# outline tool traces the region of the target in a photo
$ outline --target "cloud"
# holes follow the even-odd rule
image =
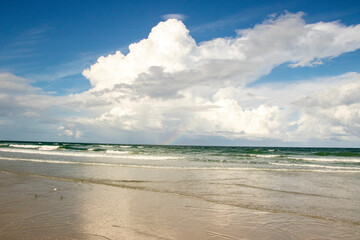
[[[81,131],[77,130],[75,130],[75,126],[70,124],[71,125],[63,126],[59,126],[57,130],[59,131],[58,136],[64,136],[69,137],[80,138],[82,134]]]
[[[75,112],[77,108],[66,106],[67,97],[58,97],[52,96],[48,93],[43,91],[39,88],[32,86],[30,80],[16,76],[10,73],[0,73],[0,133],[1,139],[18,140],[55,140],[56,130],[60,131],[60,136],[64,136],[76,138],[81,137],[81,131],[76,130],[77,125],[64,117]],[[68,128],[58,127],[64,124]]]
[[[43,111],[50,106],[50,101],[51,97],[46,95],[38,88],[31,86],[29,80],[19,77],[9,73],[0,73],[0,112],[2,116],[33,116],[42,115],[37,113]]]
[[[140,41],[129,46],[129,53],[125,56],[119,50],[113,55],[105,57],[100,57],[97,62],[88,69],[83,71],[83,75],[89,79],[91,84],[97,89],[111,88],[116,84],[132,84],[141,73],[146,73],[151,66],[161,66],[165,72],[175,72],[187,69],[191,54],[192,48],[197,45],[194,40],[189,36],[189,32],[183,23],[175,19],[170,19],[165,22],[161,22],[157,26],[153,28],[147,39]]]
[[[360,49],[360,25],[346,27],[337,22],[306,24],[302,18],[302,13],[292,14],[288,13],[277,18],[272,18],[250,29],[238,30],[238,38],[219,38],[197,44],[191,36],[183,23],[175,19],[171,19],[160,23],[152,29],[148,37],[129,46],[129,53],[125,56],[119,51],[106,57],[101,57],[90,68],[83,71],[83,75],[89,79],[93,87],[98,90],[106,88],[111,88],[118,84],[125,84],[142,86],[139,82],[145,82],[146,77],[152,78],[156,70],[156,75],[164,73],[162,77],[156,77],[157,81],[147,82],[147,88],[152,84],[159,85],[180,78],[177,76],[187,76],[178,81],[188,81],[187,85],[194,84],[213,83],[237,85],[252,82],[267,74],[275,67],[284,63],[288,63],[293,67],[300,67],[316,65],[327,59],[335,57],[343,53]],[[192,75],[196,79],[188,78],[187,74]]]
[[[93,88],[87,92],[72,97],[95,117],[78,119],[78,121],[103,126],[107,126],[128,131],[176,131],[182,128],[193,134],[215,135],[253,139],[275,138],[292,140],[301,135],[302,139],[310,138],[313,132],[307,126],[307,121],[315,127],[316,117],[307,113],[313,108],[306,107],[310,100],[302,100],[301,95],[310,95],[331,85],[327,81],[318,80],[314,83],[306,82],[281,84],[277,87],[261,85],[254,88],[247,85],[268,74],[279,64],[287,63],[292,67],[300,67],[315,66],[330,58],[360,48],[360,25],[352,26],[345,26],[338,22],[322,22],[306,24],[302,17],[303,13],[287,13],[277,17],[273,16],[250,29],[237,30],[238,36],[234,38],[220,38],[198,43],[191,37],[187,28],[180,20],[172,19],[160,23],[152,29],[147,38],[130,45],[128,54],[124,55],[119,51],[112,55],[101,57],[89,68],[83,71],[83,75],[89,79]],[[335,128],[329,127],[329,135],[322,131],[319,136],[337,136],[338,132]],[[338,108],[338,111],[356,111],[358,105],[352,105],[351,109]],[[349,123],[344,120],[340,123],[344,125]],[[345,135],[354,135],[350,130]]]
[[[293,103],[300,109],[300,116],[296,123],[298,127],[297,131],[297,135],[303,137],[310,136],[315,139],[330,139],[335,138],[341,140],[355,140],[360,138],[360,97],[358,93],[360,92],[360,73],[349,73],[342,76],[337,77],[334,85],[310,95],[298,97]]]
[[[29,117],[44,116],[44,112],[57,108],[56,119],[52,126],[55,132],[66,139],[69,137],[86,139],[99,137],[107,141],[112,135],[111,140],[139,142],[146,139],[152,143],[160,143],[170,135],[179,135],[185,133],[189,136],[220,137],[230,139],[267,140],[279,139],[283,141],[313,141],[317,139],[360,141],[359,126],[358,122],[360,103],[358,95],[360,78],[358,73],[349,73],[344,75],[317,79],[305,79],[301,81],[250,85],[282,64],[287,64],[291,67],[305,67],[318,65],[329,59],[360,48],[360,25],[346,26],[338,22],[321,22],[308,24],[302,19],[303,13],[287,13],[277,17],[273,16],[252,28],[237,30],[237,36],[233,38],[220,38],[198,43],[191,36],[189,31],[181,21],[171,18],[155,26],[146,38],[129,46],[129,53],[125,55],[119,51],[109,55],[100,57],[93,65],[83,71],[83,75],[88,79],[92,87],[88,91],[63,97],[51,97],[32,87],[23,79],[10,82],[4,81],[5,91],[20,89],[28,99],[22,102],[32,102],[42,98],[44,111],[28,107],[24,104],[17,104]],[[21,84],[14,87],[10,84]]]
[[[160,16],[163,17],[161,18],[165,20],[172,19],[176,19],[182,21],[184,21],[186,18],[186,16],[182,14],[168,14]]]

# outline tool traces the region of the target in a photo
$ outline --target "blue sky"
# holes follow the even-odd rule
[[[350,85],[358,83],[360,68],[359,34],[356,25],[360,23],[360,3],[355,1],[23,1],[0,1],[0,69],[4,100],[0,107],[0,139],[23,140],[178,144],[251,145],[291,145],[358,146],[359,140],[358,100],[347,91]],[[284,51],[283,55],[270,64],[248,73],[240,69],[246,66],[240,50],[238,55],[226,58],[226,51],[217,52],[221,44],[235,45],[231,40],[235,40],[247,50],[255,47],[264,32],[281,26],[292,28],[299,27],[305,31],[315,25],[314,31],[302,36],[288,36],[282,33],[275,36],[269,32],[269,43],[247,53],[247,58],[251,55],[251,61],[257,61],[252,54],[266,52],[286,37],[293,41],[308,37],[305,41],[307,45],[293,51],[280,47],[279,52]],[[146,39],[153,41],[148,35],[161,21],[165,22],[170,17],[176,17],[178,22],[168,22],[164,30],[159,27],[159,35],[167,39],[172,28],[178,29],[178,38],[169,40],[180,48],[179,60],[167,65],[167,56],[152,57],[149,43],[139,48],[144,58],[151,59],[139,70],[131,70],[130,58],[128,46]],[[323,96],[337,89],[351,99],[337,105],[324,104]],[[319,130],[316,137],[310,135],[314,130],[309,127],[320,120],[310,116],[312,111],[323,112],[318,116],[327,128]],[[229,73],[219,76],[212,74],[211,69],[227,69],[227,61],[235,61]],[[206,78],[189,79],[188,71],[206,71]],[[353,38],[349,43],[337,45],[330,39],[338,34],[343,39]],[[284,90],[299,88],[295,95],[282,98],[287,93],[270,91],[274,88]],[[227,113],[233,121],[222,122],[217,117]],[[122,80],[122,75],[129,77],[135,71],[137,77],[130,81]],[[154,83],[155,76],[163,86],[169,84],[166,91]],[[319,26],[325,33],[311,39]],[[278,57],[275,46],[274,53],[265,53],[272,59]],[[107,58],[106,63],[96,63],[100,56]],[[181,62],[185,59],[198,59],[191,64]],[[307,106],[311,103],[320,103],[315,110]],[[324,37],[324,47],[314,41]],[[118,60],[123,57],[115,54],[119,50],[128,60]],[[35,106],[26,105],[20,101],[39,103]],[[196,125],[194,118],[209,123]],[[183,107],[176,101],[180,98],[185,98]],[[265,118],[256,120],[258,115],[251,117],[253,113],[258,113]],[[314,54],[300,52],[314,48]],[[253,39],[252,43],[245,42],[244,36]],[[338,113],[334,118],[327,115],[334,111]],[[149,113],[141,109],[157,109]],[[15,82],[19,84],[12,88],[8,87]],[[218,78],[217,82],[210,82],[211,78]],[[20,94],[25,99],[16,99]],[[41,104],[47,101],[54,104]],[[328,23],[325,27],[320,23]],[[296,54],[304,58],[298,59]]]

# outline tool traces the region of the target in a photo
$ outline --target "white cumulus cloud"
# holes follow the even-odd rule
[[[58,127],[58,136],[64,136],[71,137],[80,138],[82,134],[81,135],[81,131],[75,129],[75,126],[72,124],[68,124],[70,125],[64,126],[62,125]]]
[[[168,135],[185,132],[190,136],[217,136],[233,139],[249,139],[253,140],[278,139],[285,141],[310,141],[314,139],[355,140],[360,141],[359,123],[360,105],[359,93],[360,81],[359,73],[350,73],[337,76],[293,82],[289,81],[274,83],[250,85],[261,77],[268,74],[279,65],[286,64],[291,68],[316,66],[329,59],[360,48],[360,25],[346,26],[338,22],[320,22],[308,24],[304,21],[302,13],[286,14],[270,18],[252,28],[237,30],[237,36],[230,38],[219,38],[197,43],[179,17],[169,16],[153,28],[146,38],[129,46],[129,53],[125,55],[119,51],[107,56],[102,56],[92,65],[83,71],[83,75],[91,82],[91,90],[78,94],[72,94],[65,97],[51,97],[34,88],[27,88],[26,80],[11,76],[16,80],[8,81],[1,75],[0,97],[10,102],[10,97],[16,96],[18,112],[30,117],[45,115],[37,108],[32,108],[28,106],[32,98],[35,102],[41,100],[45,109],[60,108],[61,112],[54,121],[59,136],[86,139],[95,133],[107,140],[104,133],[113,135],[112,139],[126,141],[133,136],[137,138],[132,142],[142,142],[142,137],[154,143],[159,143]],[[20,90],[24,94],[16,94]]]
[[[238,38],[219,38],[197,44],[181,21],[172,19],[160,23],[152,29],[148,37],[129,46],[129,53],[125,56],[119,51],[106,57],[100,57],[97,62],[88,69],[84,70],[83,75],[88,78],[96,90],[111,88],[119,84],[135,85],[142,89],[143,85],[139,81],[147,86],[166,84],[170,82],[179,85],[179,90],[195,84],[199,85],[218,83],[223,84],[243,84],[255,81],[261,76],[268,74],[275,67],[288,61],[293,67],[320,64],[324,60],[360,48],[360,25],[346,27],[337,22],[306,24],[302,18],[302,13],[296,14],[286,14],[279,17],[270,19],[250,29],[238,30]],[[156,81],[150,79],[155,75]]]
[[[249,87],[248,84],[267,74],[278,65],[287,63],[292,67],[304,67],[320,64],[325,60],[360,48],[360,25],[352,26],[345,26],[338,22],[321,22],[308,24],[302,19],[303,13],[287,14],[271,18],[249,29],[237,30],[238,35],[234,38],[219,38],[197,44],[183,23],[173,18],[159,24],[153,28],[147,38],[130,45],[128,54],[124,55],[119,51],[112,55],[101,57],[90,68],[83,71],[83,75],[89,79],[93,88],[85,93],[73,96],[77,103],[82,103],[93,116],[78,121],[104,126],[110,126],[128,131],[174,131],[184,128],[194,134],[215,135],[255,139],[273,138],[290,139],[300,136],[304,139],[311,137],[318,118],[326,117],[334,110],[322,105],[318,107],[326,112],[315,115],[310,113],[315,105],[317,91],[332,85],[323,81],[284,84],[275,89],[270,86]],[[334,117],[327,129],[319,132],[319,136],[356,135],[353,131],[346,131],[347,127],[355,128],[357,124],[351,123],[355,119],[359,100],[355,99],[356,104],[340,104],[336,110],[338,116],[345,114],[341,119]],[[344,95],[354,95],[354,92],[340,92]],[[312,97],[300,97],[308,94]],[[342,96],[337,93],[336,98]],[[333,124],[336,120],[339,124]]]

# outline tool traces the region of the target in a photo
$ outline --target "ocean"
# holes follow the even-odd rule
[[[86,184],[137,191],[143,191],[192,200],[209,204],[214,208],[231,208],[233,212],[239,210],[258,215],[270,216],[275,222],[289,223],[292,218],[297,219],[296,228],[287,230],[285,239],[303,239],[305,232],[310,232],[303,227],[313,224],[315,231],[308,239],[360,239],[360,148],[298,148],[276,147],[238,147],[192,146],[136,145],[79,143],[35,142],[17,142],[1,141],[0,146],[0,169],[2,173],[48,179],[53,181]],[[209,238],[230,239],[235,233],[238,226],[229,224],[226,229],[231,232],[226,234],[219,231],[204,231]],[[274,232],[281,233],[281,229],[264,226],[265,217],[249,223],[249,228],[260,229],[270,235]],[[229,221],[227,214],[217,214],[218,221]],[[205,221],[206,216],[192,221]],[[278,235],[267,239],[283,239]],[[247,239],[256,239],[247,235]],[[7,203],[0,201],[1,206]]]

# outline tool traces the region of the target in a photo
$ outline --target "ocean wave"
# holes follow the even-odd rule
[[[45,150],[21,149],[2,148],[1,147],[0,152],[7,152],[24,153],[33,154],[50,155],[65,156],[84,157],[98,157],[101,155],[93,154],[94,153],[78,152],[60,151],[55,151]]]
[[[88,148],[81,146],[81,147],[74,145],[76,146],[70,145],[61,145],[63,146],[59,146],[59,149],[69,150],[82,151],[87,151],[88,149]]]
[[[106,153],[111,154],[129,154],[132,153],[128,151],[124,151],[112,150],[105,150]]]
[[[9,147],[18,148],[27,148],[36,149],[40,147],[42,145],[37,145],[25,144],[27,145],[23,144],[10,144]]]
[[[304,164],[286,163],[274,163],[270,162],[269,164],[273,165],[282,166],[300,167],[304,167],[311,168],[309,167],[316,168],[334,169],[352,170],[359,170],[360,172],[360,168],[355,167],[351,167],[333,166],[329,166],[314,164]]]
[[[59,160],[48,160],[36,159],[20,158],[16,158],[0,157],[0,160],[17,161],[35,162],[39,163],[62,164],[80,165],[99,166],[122,167],[135,168],[158,169],[183,170],[198,170],[205,171],[203,170],[230,171],[264,171],[287,172],[312,172],[335,173],[360,173],[360,169],[358,170],[344,170],[338,169],[340,170],[330,169],[300,169],[278,168],[258,168],[236,167],[193,167],[171,166],[145,165],[110,163],[88,162],[69,161]]]
[[[360,163],[360,158],[348,158],[332,157],[334,158],[316,157],[318,158],[303,156],[302,157],[296,156],[289,156],[288,159],[298,160],[305,161],[325,162],[332,162],[349,163]]]
[[[106,150],[107,149],[97,148],[90,148],[86,150],[88,151],[101,152],[105,152]]]
[[[360,153],[358,152],[347,151],[337,152],[329,152],[322,151],[318,152],[312,154],[314,155],[319,156],[330,156],[347,157],[360,157]]]
[[[42,145],[39,149],[39,150],[44,151],[48,151],[55,150],[59,148],[59,146],[52,146],[46,145]]]
[[[118,146],[121,148],[131,148],[133,146],[123,145]]]
[[[113,154],[105,154],[97,152],[79,152],[61,151],[57,151],[41,150],[43,151],[28,149],[18,149],[6,148],[2,148],[1,147],[0,152],[16,152],[20,153],[39,154],[46,155],[67,156],[79,157],[104,158],[126,159],[147,160],[171,160],[182,159],[185,157],[170,156],[148,155],[142,155],[120,154],[117,155]]]
[[[273,154],[265,154],[267,155],[263,154],[265,155],[259,154],[251,154],[250,156],[258,158],[279,158],[283,157],[283,155]]]
[[[118,164],[105,163],[91,162],[82,162],[74,161],[56,160],[47,160],[37,159],[19,158],[1,157],[0,158],[1,160],[16,161],[34,162],[43,163],[48,163],[63,164],[82,165],[86,165],[105,166],[121,166]]]

